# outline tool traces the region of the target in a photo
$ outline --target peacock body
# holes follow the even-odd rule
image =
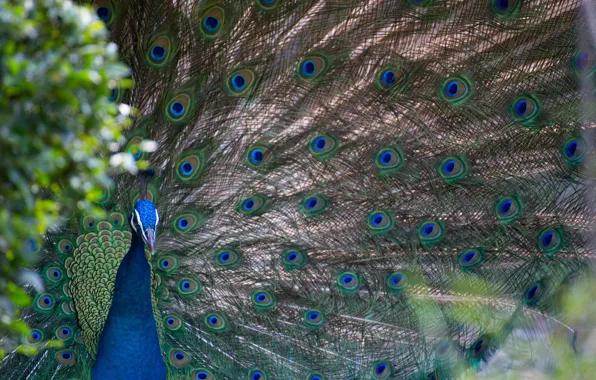
[[[23,317],[34,330],[22,343],[41,347],[33,358],[10,352],[0,363],[3,379],[321,379],[455,378],[466,369],[481,369],[508,342],[516,343],[515,327],[537,336],[532,345],[548,341],[539,333],[551,328],[560,310],[559,297],[573,279],[583,274],[593,256],[589,238],[595,219],[590,198],[593,108],[593,85],[596,60],[594,45],[585,33],[590,25],[578,0],[231,0],[227,1],[97,0],[92,5],[132,70],[133,89],[114,88],[109,98],[139,109],[125,149],[137,160],[149,160],[155,175],[118,175],[98,203],[107,210],[105,218],[84,217],[47,236],[36,265],[47,286]],[[159,143],[154,153],[141,149],[146,138]],[[63,348],[43,347],[49,338],[64,341]]]

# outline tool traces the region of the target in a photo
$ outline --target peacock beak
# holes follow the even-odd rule
[[[155,253],[154,252],[155,236],[155,231],[151,228],[147,228],[146,232],[145,230],[146,242],[145,242],[148,246],[151,254]]]

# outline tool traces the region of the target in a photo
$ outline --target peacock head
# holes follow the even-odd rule
[[[150,200],[143,200],[139,199],[136,203],[131,218],[131,226],[137,234],[140,234],[144,242],[149,248],[151,253],[154,254],[155,238],[158,222],[159,224],[159,215],[155,206]]]

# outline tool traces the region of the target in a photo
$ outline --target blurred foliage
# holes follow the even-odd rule
[[[66,0],[38,0],[16,1],[0,0],[0,161],[3,167],[0,173],[0,336],[9,332],[26,332],[27,327],[14,321],[16,307],[28,306],[32,300],[21,287],[27,282],[39,289],[44,285],[35,274],[19,269],[34,260],[42,244],[43,234],[49,229],[58,227],[65,216],[75,216],[84,212],[100,212],[93,205],[93,198],[102,195],[101,187],[111,184],[107,171],[109,164],[109,147],[117,147],[122,141],[121,129],[127,118],[121,111],[126,109],[109,101],[110,90],[118,85],[126,87],[127,68],[118,63],[117,46],[108,42],[104,24],[96,18],[89,7],[79,7]]]

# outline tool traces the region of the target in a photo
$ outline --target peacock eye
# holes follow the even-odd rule
[[[373,365],[372,377],[375,379],[386,379],[391,377],[392,375],[392,366],[390,362],[386,360],[382,360],[377,362]]]
[[[404,162],[403,155],[399,149],[393,148],[387,147],[389,148],[383,148],[378,151],[375,157],[375,164],[381,173],[387,173],[392,172],[402,167]]]
[[[164,34],[157,36],[149,46],[147,50],[147,54],[146,58],[148,63],[152,66],[156,68],[162,67],[167,65],[171,61],[173,54],[173,45],[172,40],[170,36]]]
[[[483,357],[490,345],[492,338],[488,335],[482,335],[475,341],[471,345],[469,351],[472,358],[477,359]]]
[[[582,50],[576,54],[572,62],[573,68],[576,73],[581,76],[585,76],[590,74],[594,72],[596,68],[596,54],[591,50]]]
[[[304,213],[308,216],[312,216],[317,215],[323,212],[327,208],[328,204],[327,199],[320,195],[314,195],[305,198],[302,203],[302,209]]]
[[[340,290],[345,293],[356,293],[360,288],[362,284],[361,277],[357,273],[353,272],[343,272],[338,276],[337,280],[337,284]]]
[[[461,270],[470,270],[480,265],[484,258],[484,254],[483,250],[479,249],[469,249],[462,252],[459,257],[458,260]]]
[[[308,148],[313,157],[319,160],[323,160],[328,158],[335,153],[338,147],[338,142],[331,136],[326,134],[322,134],[316,136],[311,139]]]
[[[367,223],[370,230],[374,233],[385,233],[393,228],[393,219],[391,215],[386,211],[381,210],[377,211],[370,213],[367,219]]]
[[[507,18],[515,15],[519,9],[521,5],[521,0],[492,0],[492,10],[498,17]]]
[[[266,195],[262,194],[256,194],[247,198],[240,202],[237,208],[237,211],[245,215],[250,216],[257,216],[262,214],[268,210],[269,203],[269,199]]]
[[[327,68],[327,60],[322,56],[315,56],[317,55],[304,58],[298,65],[297,69],[299,77],[304,80],[309,81],[314,79],[321,75]]]
[[[249,95],[254,88],[255,81],[256,75],[254,71],[250,69],[245,68],[234,71],[228,78],[227,83],[227,89],[230,95],[239,96],[245,96]]]
[[[532,306],[537,304],[540,300],[544,292],[544,285],[538,281],[537,283],[531,284],[526,290],[524,294],[524,301],[527,305]]]
[[[76,361],[76,356],[74,352],[70,350],[62,350],[64,351],[59,351],[55,356],[59,363],[64,366],[72,366]]]
[[[200,24],[200,30],[203,36],[207,38],[213,38],[217,36],[222,32],[223,26],[225,22],[225,10],[219,6],[215,6],[205,11]]]
[[[456,353],[457,349],[454,343],[448,341],[444,341],[444,342],[438,344],[435,349],[434,352],[435,358],[439,361],[443,361],[447,359]]]
[[[282,0],[258,0],[256,1],[260,8],[264,10],[271,10],[276,8],[284,1]]]
[[[40,342],[43,340],[44,336],[42,331],[38,329],[32,329],[30,333],[27,337],[27,342],[31,344],[35,344]]]
[[[255,368],[249,370],[248,377],[249,380],[268,380],[268,377],[265,373],[265,372],[257,368]]]
[[[191,379],[202,380],[215,380],[215,378],[211,371],[208,370],[203,368],[198,368],[200,369],[195,369],[191,374]]]
[[[180,349],[175,349],[170,351],[169,358],[170,363],[176,368],[180,368],[184,367],[190,363],[191,359],[191,357],[184,351]]]
[[[512,221],[520,216],[522,211],[521,202],[515,197],[510,196],[502,198],[497,202],[496,207],[496,213],[499,220],[504,223],[507,223]]]
[[[573,137],[565,142],[562,148],[563,157],[569,165],[573,165],[580,164],[583,160],[585,150],[586,146],[584,140],[580,137]]]
[[[222,332],[226,331],[228,327],[228,323],[226,318],[223,313],[216,312],[212,312],[206,314],[204,318],[204,323],[211,331],[216,332]]]
[[[547,228],[541,232],[538,238],[538,244],[539,248],[546,256],[550,256],[557,252],[561,249],[563,242],[563,237],[562,233],[559,229],[553,228]]]
[[[109,0],[95,0],[93,3],[93,7],[95,10],[97,17],[101,20],[107,25],[110,25],[114,20],[113,10],[113,6]]]
[[[269,310],[276,306],[276,300],[274,294],[266,290],[260,290],[252,293],[251,298],[252,303],[256,310],[260,311]]]
[[[470,97],[471,93],[471,85],[470,81],[466,78],[460,77],[454,77],[446,80],[443,85],[441,93],[443,97],[448,103],[453,104],[460,104],[466,101]]]
[[[443,227],[441,224],[434,221],[425,221],[419,226],[418,231],[418,235],[420,239],[423,244],[430,244],[438,242],[443,236],[444,232]]]
[[[439,174],[446,182],[450,183],[464,178],[467,174],[467,167],[466,163],[462,157],[455,156],[451,156],[444,159],[441,163],[438,168]]]
[[[307,380],[326,380],[325,376],[322,373],[316,372],[312,373],[311,372],[307,378]]]
[[[326,321],[325,315],[322,311],[314,309],[310,309],[305,311],[303,315],[303,320],[307,327],[315,329],[318,329],[324,326]]]
[[[181,93],[172,98],[168,103],[166,107],[166,115],[171,122],[177,122],[184,121],[186,116],[189,112],[192,99],[191,95],[185,93]]]
[[[307,256],[302,252],[295,249],[291,249],[284,252],[282,256],[282,263],[285,269],[289,271],[301,268],[305,266],[307,262]]]
[[[536,98],[532,96],[528,95],[519,97],[514,101],[511,107],[511,112],[514,120],[518,122],[522,125],[530,127],[534,125],[534,122],[537,118],[541,112],[541,108],[540,104]]]
[[[399,293],[403,291],[407,287],[408,283],[408,277],[406,273],[402,272],[395,272],[390,274],[387,278],[387,286],[392,293]]]

